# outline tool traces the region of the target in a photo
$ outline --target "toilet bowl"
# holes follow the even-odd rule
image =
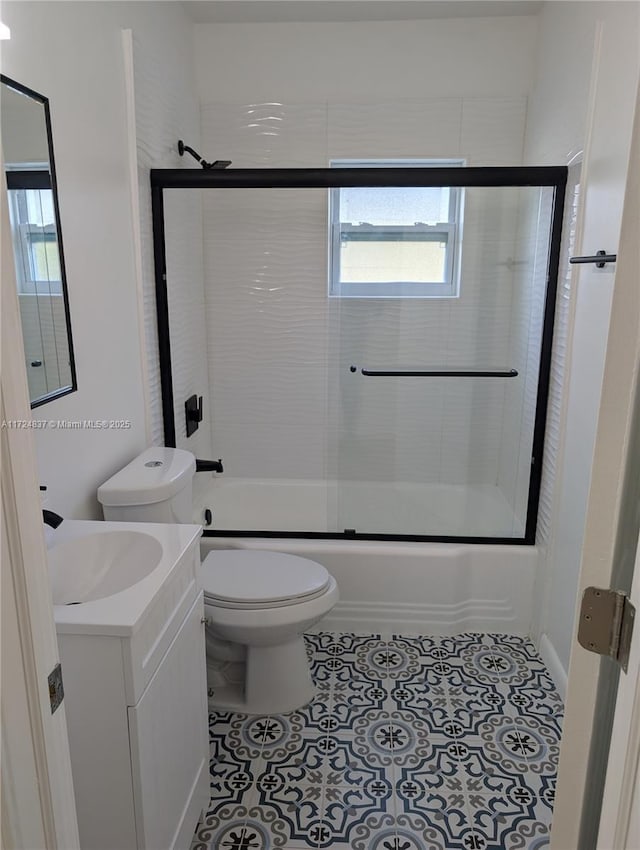
[[[322,565],[308,559],[277,552],[254,550],[214,550],[208,554],[202,566],[202,582],[204,590],[208,637],[214,639],[208,641],[209,701],[212,708],[240,711],[250,714],[284,713],[302,707],[314,697],[315,689],[310,674],[303,633],[328,613],[338,601],[338,589],[335,580]],[[228,684],[216,675],[211,662],[224,655],[226,645],[243,647],[244,652],[229,663],[235,666]],[[238,663],[244,663],[244,675],[238,683]]]
[[[252,714],[284,713],[301,707],[312,699],[315,692],[306,655],[303,633],[327,614],[338,601],[339,594],[336,581],[322,565],[302,557],[268,551],[235,549],[210,551],[202,565],[201,576],[205,605],[208,691],[210,708],[230,710]],[[147,450],[99,487],[98,494],[106,520],[146,522],[190,522],[192,481],[196,468],[195,456],[184,450],[158,447]]]

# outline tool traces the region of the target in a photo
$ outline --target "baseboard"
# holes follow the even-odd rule
[[[359,633],[452,635],[463,632],[504,632],[527,635],[528,627],[508,600],[483,600],[472,599],[456,604],[425,604],[340,601],[330,613],[312,631],[349,632]]]
[[[563,701],[565,701],[567,686],[567,673],[553,645],[545,632],[541,637],[539,649],[539,653],[553,680],[557,690]]]

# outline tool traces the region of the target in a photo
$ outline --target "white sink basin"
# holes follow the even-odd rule
[[[196,543],[202,532],[201,526],[193,525],[65,520],[54,532],[48,551],[56,630],[58,634],[86,634],[130,637],[143,628],[149,617],[162,617],[163,606],[172,598],[177,603],[186,594],[185,561],[200,561]]]
[[[67,605],[87,602],[116,594],[136,584],[152,572],[160,563],[163,552],[162,546],[156,538],[144,532],[124,530],[107,530],[59,543],[49,550],[49,563],[54,605]]]

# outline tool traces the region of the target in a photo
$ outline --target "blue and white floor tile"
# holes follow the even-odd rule
[[[528,639],[494,634],[465,634],[450,638],[339,634],[309,634],[306,646],[318,692],[312,704],[287,715],[256,717],[224,712],[210,715],[211,804],[193,840],[192,850],[497,850],[542,850],[547,847],[553,806],[563,706],[546,669]]]

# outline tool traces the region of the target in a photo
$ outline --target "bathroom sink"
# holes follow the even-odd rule
[[[49,569],[54,607],[54,619],[58,634],[86,634],[131,637],[148,624],[149,617],[162,619],[164,607],[171,600],[178,602],[186,598],[185,569],[190,573],[200,564],[197,543],[202,531],[201,525],[65,520],[54,531],[48,550]]]
[[[200,812],[208,806],[209,788],[203,592],[200,585],[199,525],[75,520],[65,519],[48,537],[54,617],[58,651],[64,677],[66,719],[80,841],[78,846],[100,850],[123,848],[130,850],[180,850],[189,846]]]
[[[162,546],[156,538],[144,532],[131,530],[106,530],[62,542],[49,550],[49,564],[54,606],[83,603],[111,596],[133,586],[151,573],[160,563],[163,552]]]

